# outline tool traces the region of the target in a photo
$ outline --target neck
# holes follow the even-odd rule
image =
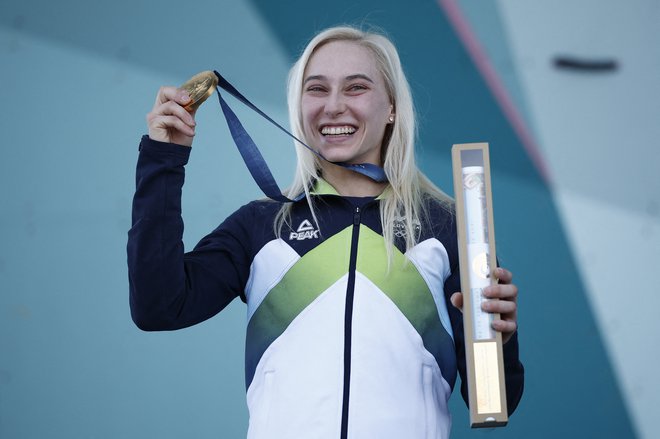
[[[345,168],[329,163],[322,163],[322,174],[324,179],[337,190],[338,193],[343,196],[362,197],[377,196],[381,194],[386,187],[388,183],[379,183],[363,175]]]

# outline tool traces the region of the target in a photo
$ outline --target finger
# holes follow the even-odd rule
[[[498,319],[492,322],[491,327],[495,330],[502,333],[511,334],[517,330],[517,324],[515,321],[511,321]]]
[[[185,123],[179,118],[175,116],[171,115],[162,115],[153,119],[150,124],[154,129],[174,129],[186,135],[191,137],[195,135],[195,131],[193,127],[191,127]]]
[[[159,89],[157,94],[156,101],[154,105],[154,109],[158,106],[166,102],[171,101],[183,106],[184,106],[190,102],[190,97],[188,93],[184,90],[175,87],[169,86],[164,86]]]
[[[458,309],[462,312],[463,302],[463,297],[462,293],[458,292],[455,292],[450,298],[450,300],[453,306]]]
[[[489,313],[494,313],[504,315],[514,315],[517,311],[517,305],[515,302],[503,300],[489,300],[482,302],[481,307],[482,310]]]
[[[504,284],[508,284],[512,282],[513,274],[509,271],[503,268],[499,267],[497,267],[493,272],[494,277],[498,279],[500,283]]]
[[[518,289],[516,285],[512,284],[496,284],[484,288],[483,293],[485,297],[493,299],[497,298],[507,300],[511,300],[516,301],[518,294]]]
[[[188,136],[194,136],[195,127],[191,126],[180,119],[177,115],[161,114],[149,113],[147,116],[147,120],[148,130],[151,138],[155,140],[168,141],[169,137],[166,133],[173,131],[179,132]]]
[[[173,101],[168,101],[156,107],[150,114],[152,118],[157,117],[161,115],[170,115],[175,116],[179,118],[185,123],[192,127],[193,127],[197,124],[194,119],[194,115],[185,110],[182,106],[177,103]]]

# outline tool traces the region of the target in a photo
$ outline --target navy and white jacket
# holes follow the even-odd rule
[[[449,303],[450,294],[460,291],[456,231],[452,215],[439,205],[429,205],[429,220],[420,224],[418,244],[407,251],[399,241],[388,272],[378,199],[349,199],[338,195],[331,186],[320,180],[313,195],[318,224],[314,222],[305,199],[293,205],[291,224],[277,238],[272,225],[281,203],[264,200],[248,203],[229,217],[187,254],[182,244],[181,192],[190,148],[152,141],[145,135],[140,146],[132,227],[129,233],[128,250],[131,313],[136,325],[145,330],[168,330],[191,326],[215,315],[237,296],[246,303],[248,319],[245,364],[247,399],[250,416],[248,438],[353,438],[357,439],[448,438],[451,424],[447,403],[458,373],[465,377],[465,363],[462,314]],[[513,411],[522,395],[523,369],[519,359],[516,334],[504,347],[509,412]],[[462,379],[462,393],[466,399],[466,380]]]

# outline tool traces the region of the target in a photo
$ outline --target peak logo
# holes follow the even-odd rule
[[[319,230],[314,229],[312,225],[309,220],[305,219],[299,225],[296,232],[291,232],[288,240],[294,240],[317,239],[319,236]]]

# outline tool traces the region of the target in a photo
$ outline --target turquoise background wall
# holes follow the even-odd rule
[[[444,8],[434,1],[385,2],[337,0],[331,3],[202,0],[187,6],[175,1],[94,3],[71,0],[58,2],[5,0],[0,6],[0,82],[2,86],[0,195],[0,438],[244,438],[247,427],[242,365],[246,309],[238,300],[212,320],[178,332],[143,333],[132,324],[129,313],[125,249],[139,137],[146,131],[145,117],[161,84],[179,84],[198,71],[216,68],[276,120],[286,121],[285,83],[288,67],[316,30],[342,23],[375,25],[387,31],[398,46],[413,89],[421,123],[419,153],[421,166],[438,185],[452,193],[450,151],[452,143],[490,141],[499,259],[515,273],[520,290],[520,343],[527,374],[525,398],[506,429],[473,431],[468,428],[467,411],[458,393],[452,397],[453,437],[634,437],[638,435],[599,328],[552,194],[446,17]],[[185,243],[188,249],[237,207],[260,195],[234,148],[214,99],[198,112],[198,130],[184,190]],[[282,186],[288,183],[295,159],[289,140],[236,103],[235,108],[254,137]],[[482,20],[480,27],[504,38],[500,21]]]

